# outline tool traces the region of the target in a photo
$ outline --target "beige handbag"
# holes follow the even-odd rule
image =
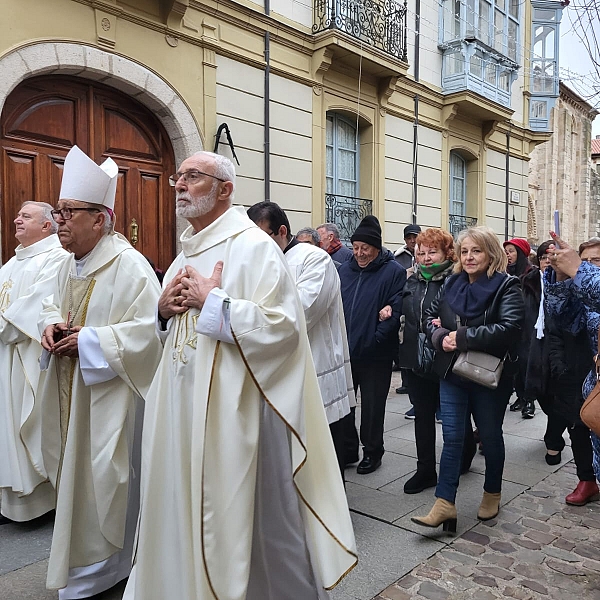
[[[504,365],[504,358],[499,358],[489,354],[482,352],[470,350],[459,354],[452,369],[453,373],[463,378],[488,388],[495,390],[498,386]]]

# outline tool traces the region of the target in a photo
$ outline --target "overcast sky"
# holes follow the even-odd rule
[[[560,79],[577,93],[588,100],[590,104],[600,109],[600,97],[587,98],[586,93],[590,94],[591,90],[586,80],[593,71],[592,62],[586,49],[573,29],[572,24],[577,18],[577,14],[567,6],[563,11],[560,29],[561,34],[559,54],[560,70]],[[600,135],[600,115],[594,121],[592,130],[593,136]],[[598,40],[600,37],[600,24],[596,21],[593,26]],[[574,79],[569,81],[565,68],[574,74]],[[598,76],[594,75],[598,84]]]

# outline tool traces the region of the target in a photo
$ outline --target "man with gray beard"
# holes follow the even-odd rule
[[[123,600],[207,600],[217,598],[236,600],[327,599],[329,590],[357,563],[352,525],[308,343],[304,311],[281,249],[247,217],[244,207],[231,205],[235,186],[235,169],[229,158],[202,151],[185,160],[170,181],[176,190],[176,212],[191,224],[180,236],[182,251],[165,274],[163,292],[158,302],[158,332],[165,349],[146,401],[142,450],[142,505],[138,526],[138,546]]]

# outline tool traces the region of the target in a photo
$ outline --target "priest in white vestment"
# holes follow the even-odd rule
[[[74,254],[59,274],[53,295],[46,299],[40,322],[43,348],[42,367],[48,366],[40,381],[44,413],[43,455],[48,474],[57,491],[56,516],[47,577],[47,588],[59,590],[59,600],[87,598],[106,590],[129,575],[139,498],[139,468],[134,465],[141,441],[142,403],[160,358],[161,344],[155,333],[155,313],[161,287],[147,260],[113,229],[113,211],[118,173],[117,165],[109,158],[99,167],[75,145],[66,157],[58,207],[53,213],[62,244]]]
[[[308,243],[301,243],[298,238],[292,235],[287,215],[275,202],[266,201],[255,204],[248,209],[248,216],[264,231],[268,233],[282,250],[289,266],[304,310],[310,347],[316,370],[320,390],[342,476],[345,468],[345,447],[343,418],[350,413],[350,408],[356,405],[351,372],[349,353],[340,286],[340,280],[334,262],[325,251]]]
[[[40,404],[35,400],[40,371],[39,360],[42,350],[37,323],[42,307],[42,301],[52,287],[59,268],[69,257],[69,253],[63,249],[56,234],[57,226],[52,217],[50,205],[42,202],[27,201],[21,207],[14,221],[16,230],[15,236],[19,242],[14,255],[0,270],[0,507],[2,515],[10,520],[24,522],[39,517],[55,507],[55,493],[43,465],[41,442],[42,427]]]
[[[124,594],[125,600],[280,600],[321,600],[356,563],[357,557],[351,520],[309,349],[303,312],[291,275],[279,248],[247,217],[242,207],[231,207],[236,175],[231,160],[204,151],[185,160],[172,180],[176,188],[177,212],[191,223],[181,236],[182,251],[165,276],[158,314],[165,349],[147,400],[144,425],[141,510],[133,569]]]

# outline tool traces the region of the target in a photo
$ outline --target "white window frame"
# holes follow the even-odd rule
[[[449,214],[466,217],[467,185],[467,162],[457,151],[451,151],[450,154],[449,182],[450,186],[449,195]],[[453,197],[455,189],[454,181],[462,181],[461,188],[462,197],[460,199]],[[457,168],[460,168],[460,172],[457,174]],[[458,206],[460,211],[455,211]]]
[[[328,112],[326,117],[327,123],[331,122],[332,130],[332,145],[328,144],[326,139],[326,155],[329,149],[332,153],[332,174],[326,173],[326,186],[327,194],[358,198],[360,189],[359,184],[360,162],[357,123],[352,121],[344,116],[334,112]],[[341,150],[355,153],[354,179],[342,179],[339,175],[339,153]],[[339,145],[339,141],[337,133],[337,125],[341,122],[350,126],[354,131],[355,148],[344,148]],[[340,187],[340,180],[354,185],[354,195],[342,194]],[[329,181],[333,182],[329,190]]]

